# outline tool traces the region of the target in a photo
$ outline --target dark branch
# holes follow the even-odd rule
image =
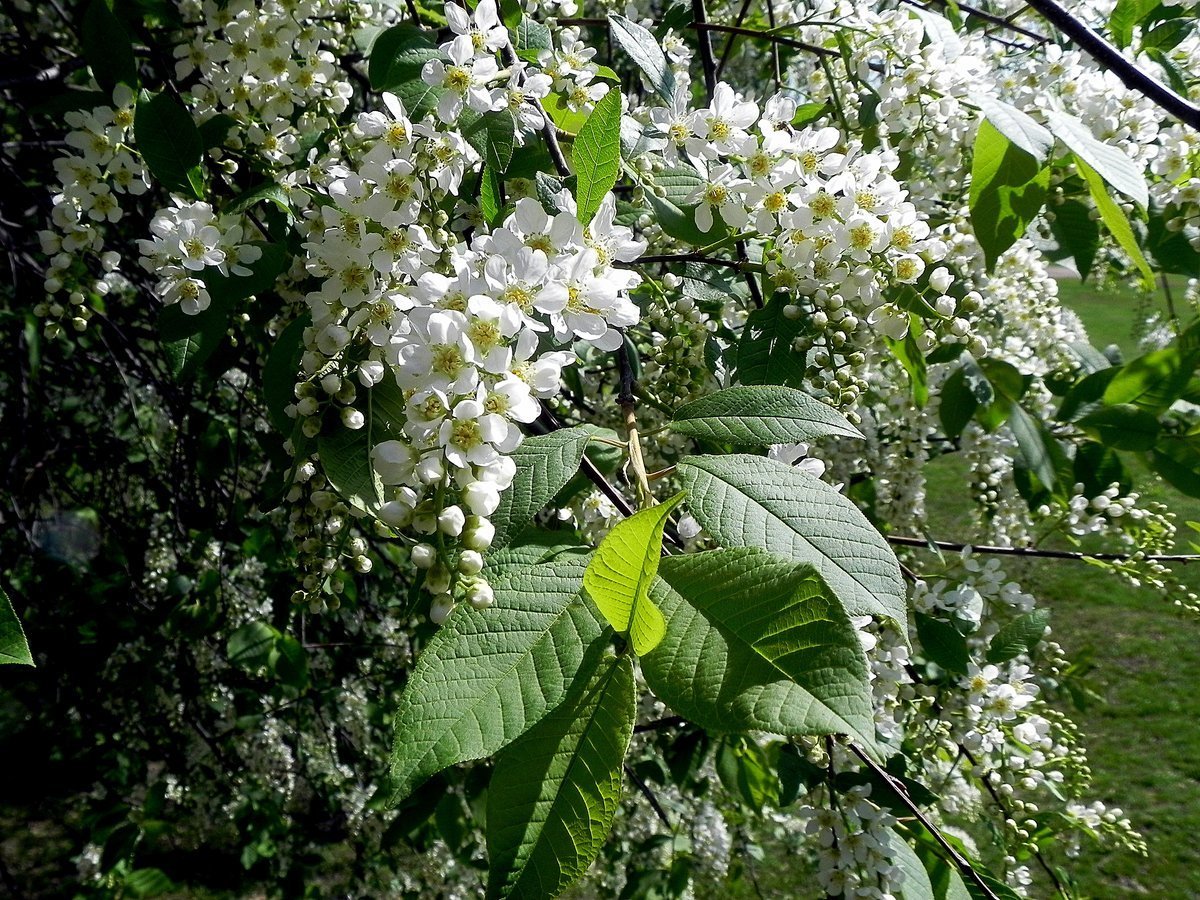
[[[1200,131],[1200,108],[1141,71],[1112,45],[1054,0],[1028,0],[1028,4],[1105,68],[1111,71],[1130,89],[1141,93],[1183,123]]]
[[[1124,562],[1146,561],[1187,563],[1200,561],[1200,554],[1152,555],[1137,556],[1133,554],[1109,553],[1092,553],[1024,547],[1015,547],[968,544],[944,541],[936,541],[915,537],[893,535],[886,538],[893,545],[945,550],[959,552],[969,547],[974,552],[983,554],[1082,561],[1090,560]]]
[[[768,40],[776,44],[802,50],[820,56],[837,57],[838,52],[794,39],[778,35],[741,27],[706,23],[701,21],[692,22],[689,27],[704,32],[718,32],[730,34],[736,34]],[[703,49],[703,40],[700,45]],[[703,53],[701,58],[703,64]]]

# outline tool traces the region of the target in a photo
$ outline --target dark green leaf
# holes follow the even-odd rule
[[[203,141],[190,113],[172,96],[164,92],[154,95],[143,93],[136,104],[134,130],[137,146],[150,173],[169,191],[198,199],[203,197],[203,177],[200,169],[203,153]]]
[[[994,267],[998,258],[1024,234],[1043,206],[1049,182],[1049,168],[1043,168],[1036,158],[1006,138],[986,119],[979,127],[974,144],[970,197],[970,210],[972,227],[983,250],[989,271]]]
[[[584,428],[567,428],[545,435],[526,438],[511,455],[517,469],[511,486],[501,494],[500,505],[490,518],[495,528],[495,536],[489,552],[495,553],[509,543],[568,482],[579,468],[591,433]]]
[[[371,48],[368,63],[368,76],[372,89],[378,91],[388,91],[420,81],[421,71],[426,62],[443,57],[437,48],[434,33],[404,21],[381,32],[376,38]],[[405,108],[413,117],[417,117],[406,103]]]
[[[34,664],[26,638],[20,622],[6,593],[0,588],[0,664],[16,664],[33,666]]]
[[[107,0],[90,0],[84,12],[80,32],[83,54],[96,80],[104,90],[107,98],[119,82],[134,88],[138,85],[138,67],[128,32],[115,16]]]
[[[1020,616],[1003,626],[990,643],[987,652],[987,662],[994,664],[1004,663],[1020,655],[1031,652],[1041,640],[1044,635],[1049,622],[1049,610],[1039,609]]]

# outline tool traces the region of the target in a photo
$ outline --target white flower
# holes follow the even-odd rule
[[[474,110],[481,113],[501,108],[505,102],[502,91],[491,92],[486,86],[498,76],[499,68],[493,56],[476,57],[471,37],[459,34],[446,49],[451,62],[448,67],[440,60],[431,60],[423,67],[422,78],[427,84],[444,88],[437,110],[439,118],[444,122],[454,122],[462,109],[464,102]]]

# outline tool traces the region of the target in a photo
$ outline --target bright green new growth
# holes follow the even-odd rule
[[[695,437],[738,445],[767,446],[772,444],[805,442],[832,435],[861,438],[861,433],[840,414],[829,406],[801,391],[779,385],[756,385],[732,387],[683,405],[676,411],[671,426],[672,430]]]
[[[866,660],[855,630],[837,598],[811,565],[794,563],[758,549],[734,549],[665,558],[653,595],[670,622],[664,641],[642,660],[643,673],[654,694],[691,722],[718,732],[757,730],[786,735],[847,734],[878,756]]]
[[[573,164],[578,179],[576,189],[577,218],[585,225],[591,220],[604,197],[615,184],[620,171],[620,142],[621,92],[613,90],[606,94],[595,106],[579,133],[574,145]]]
[[[583,577],[583,585],[603,616],[619,633],[628,635],[635,652],[640,656],[650,652],[664,637],[666,624],[662,614],[650,599],[649,592],[658,571],[665,523],[669,512],[684,498],[681,492],[660,505],[641,511],[617,524],[601,543]]]
[[[465,605],[458,607],[420,655],[403,695],[397,715],[392,765],[393,799],[402,799],[427,778],[450,765],[491,755],[525,732],[564,699],[577,672],[591,656],[605,650],[601,626],[578,593],[586,558],[576,554],[559,554],[551,566],[542,562],[496,567],[491,582],[495,595],[495,606],[480,611]]]
[[[546,898],[556,896],[584,874],[607,838],[620,801],[623,762],[636,716],[636,697],[631,657],[600,659],[594,671],[580,670],[576,688],[557,710],[499,755],[488,792],[487,837],[489,860],[488,897]]]

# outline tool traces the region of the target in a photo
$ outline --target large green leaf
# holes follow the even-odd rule
[[[642,671],[655,694],[687,720],[715,731],[761,730],[782,734],[849,734],[876,753],[875,733],[867,664],[857,633],[831,590],[811,565],[794,563],[761,550],[744,548],[665,558],[653,594],[669,620],[667,635],[658,648],[642,659]]]
[[[557,709],[499,755],[488,792],[487,837],[489,860],[488,897],[552,898],[559,895],[585,872],[604,844],[620,801],[623,764],[636,714],[636,697],[631,658],[627,656],[600,659],[594,672],[581,670],[570,696]]]
[[[969,207],[973,230],[985,254],[986,263],[989,270],[994,266],[998,258],[1022,237],[1045,203],[1049,181],[1049,169],[994,127],[989,120],[984,120],[979,127],[974,144]]]
[[[615,185],[620,169],[620,142],[621,96],[619,89],[612,89],[596,104],[577,136],[572,152],[572,164],[578,178],[575,190],[578,220],[585,225],[591,220],[604,197]]]
[[[666,629],[663,615],[651,601],[649,591],[657,573],[661,557],[664,528],[668,514],[684,498],[682,492],[663,503],[639,512],[617,524],[601,542],[583,578],[583,585],[603,616],[619,633],[628,635],[634,650],[639,656],[650,652],[661,640]]]
[[[1091,195],[1100,213],[1101,219],[1121,248],[1126,253],[1142,275],[1143,286],[1148,290],[1154,287],[1154,274],[1139,245],[1128,218],[1117,203],[1113,200],[1099,174],[1082,159],[1076,156],[1076,166],[1087,184]]]
[[[778,385],[735,386],[681,406],[675,413],[670,428],[676,432],[704,439],[741,445],[766,446],[771,444],[804,442],[831,435],[861,438],[862,434],[839,413],[826,404],[801,391]]]
[[[1177,343],[1165,348],[1144,354],[1117,370],[1104,389],[1103,400],[1106,405],[1130,404],[1155,415],[1168,409],[1185,391],[1200,358],[1200,352],[1183,350]]]
[[[686,457],[679,464],[679,476],[689,495],[689,507],[703,526],[727,547],[757,547],[800,561],[812,563],[851,615],[882,615],[901,623],[907,620],[905,591],[898,563],[892,550],[852,501],[821,480],[777,461],[755,456],[738,455]]]
[[[675,80],[674,73],[659,43],[652,33],[640,25],[621,15],[610,14],[609,19],[612,35],[629,56],[645,75],[647,84],[666,102],[672,102],[675,91]]]
[[[601,624],[578,593],[587,557],[564,552],[548,563],[501,565],[489,570],[496,603],[480,611],[466,604],[458,606],[417,659],[395,718],[395,740],[391,767],[394,798],[399,801],[427,778],[448,766],[493,754],[528,730],[563,700],[576,673],[593,655],[607,649]]]
[[[1142,168],[1119,148],[1101,141],[1094,137],[1089,127],[1077,118],[1059,110],[1047,109],[1045,114],[1049,128],[1075,155],[1093,169],[1113,188],[1131,199],[1144,210],[1147,206],[1149,199],[1147,183]]]
[[[992,96],[980,94],[971,98],[980,108],[987,120],[996,130],[1013,144],[1028,154],[1040,165],[1046,162],[1054,145],[1054,137],[1049,131],[1026,113]]]
[[[1155,8],[1160,5],[1160,0],[1118,0],[1109,18],[1108,25],[1109,32],[1118,48],[1127,48],[1132,42],[1134,28]]]
[[[400,23],[380,32],[371,46],[368,64],[368,76],[372,90],[387,91],[419,80],[425,62],[443,57],[436,46],[434,33],[409,23]]]
[[[150,173],[169,191],[198,199],[203,197],[203,177],[200,169],[203,153],[203,140],[190,112],[173,96],[164,92],[154,95],[143,93],[136,104],[134,130],[137,147]]]
[[[83,54],[97,82],[104,90],[106,96],[104,102],[108,102],[115,85],[121,82],[135,88],[138,82],[138,67],[128,32],[114,14],[108,0],[90,0],[83,14],[80,32]]]
[[[33,666],[34,664],[26,638],[20,622],[6,593],[0,588],[0,664],[16,664]]]
[[[763,308],[751,311],[741,332],[737,352],[737,380],[743,384],[780,384],[798,387],[803,384],[806,370],[806,355],[794,348],[794,342],[804,328],[801,317],[789,318],[784,311],[790,303],[786,297],[776,296],[771,298]]]
[[[544,435],[526,438],[518,448],[511,454],[516,470],[511,486],[502,493],[499,506],[490,518],[496,530],[491,547],[493,553],[507,545],[533,518],[571,479],[580,466],[590,435],[589,431],[583,428],[566,428]]]

